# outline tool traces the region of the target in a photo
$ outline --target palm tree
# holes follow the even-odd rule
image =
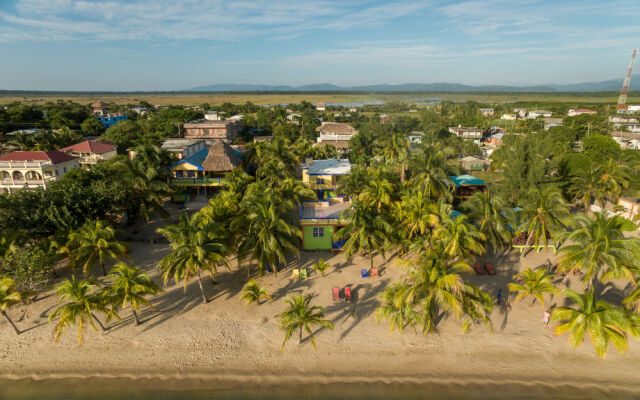
[[[533,297],[531,305],[534,305],[536,298],[544,308],[544,293],[556,293],[557,289],[553,283],[555,275],[547,273],[547,271],[543,268],[538,268],[534,270],[529,268],[512,277],[517,283],[509,283],[508,286],[509,290],[513,292],[519,292],[515,299],[517,301],[529,296]]]
[[[603,281],[620,278],[624,278],[634,283],[640,261],[640,242],[637,238],[625,237],[624,232],[637,230],[637,226],[632,222],[620,216],[609,217],[604,213],[595,213],[593,217],[583,214],[578,214],[572,217],[570,226],[571,230],[559,236],[565,241],[559,251],[560,255],[558,271],[562,273],[580,271],[584,272],[583,282],[587,283],[599,278]]]
[[[559,229],[564,227],[563,220],[569,213],[566,203],[559,190],[554,187],[549,186],[542,188],[538,187],[532,188],[529,192],[523,208],[520,213],[521,224],[517,232],[527,234],[526,245],[534,245],[539,249],[541,244],[548,245],[553,233]]]
[[[484,244],[486,239],[484,234],[477,229],[473,224],[469,223],[467,217],[463,215],[459,215],[453,219],[450,214],[440,215],[440,224],[434,231],[431,240],[432,246],[441,248],[445,254],[453,258],[461,257],[460,258],[469,260],[473,258],[474,254],[477,255],[483,254],[485,250]]]
[[[129,265],[120,261],[110,272],[109,277],[113,279],[112,284],[107,290],[107,294],[114,307],[120,307],[124,308],[130,305],[137,326],[140,324],[138,313],[141,306],[147,306],[153,308],[152,304],[144,297],[148,295],[155,295],[161,291],[160,287],[154,283],[152,279],[147,274],[142,272],[138,267]]]
[[[404,183],[406,178],[406,171],[408,170],[410,157],[409,156],[409,143],[405,135],[400,133],[397,133],[392,135],[387,143],[383,153],[383,156],[388,163],[395,164],[400,171],[401,179],[401,183]]]
[[[69,234],[67,243],[60,251],[69,255],[72,265],[77,267],[82,266],[83,272],[88,273],[97,262],[101,267],[104,275],[106,275],[105,262],[110,259],[117,259],[124,256],[127,250],[127,245],[117,240],[115,229],[103,220],[89,220],[82,226]]]
[[[17,290],[17,283],[11,278],[6,277],[4,278],[0,278],[0,312],[7,321],[13,328],[18,336],[21,332],[7,313],[6,310],[12,306],[23,302],[30,293]]]
[[[370,178],[366,168],[362,165],[356,165],[351,169],[350,174],[339,176],[338,181],[341,184],[337,191],[341,194],[345,195],[351,198],[358,196],[365,188]]]
[[[116,169],[122,174],[122,178],[131,188],[134,194],[132,201],[128,206],[132,214],[130,217],[134,220],[139,216],[145,217],[146,222],[150,220],[152,215],[157,214],[163,217],[168,217],[168,213],[163,206],[163,197],[168,196],[171,192],[169,185],[164,181],[160,179],[158,170],[145,164],[138,159],[131,160],[127,158],[118,162]]]
[[[324,259],[319,259],[317,263],[312,266],[313,269],[318,272],[323,276],[325,276],[325,273],[327,269],[331,266],[330,264],[324,261]]]
[[[114,315],[113,311],[108,309],[105,303],[105,298],[97,289],[98,285],[95,280],[77,280],[73,275],[70,281],[68,278],[56,287],[56,292],[59,297],[59,304],[64,302],[66,303],[59,307],[48,317],[50,322],[57,318],[60,318],[54,328],[55,338],[56,343],[66,328],[76,323],[78,327],[78,343],[82,346],[84,335],[84,331],[87,324],[97,330],[94,321],[98,322],[101,329],[104,333],[105,328],[95,314],[96,311],[104,313],[109,316]]]
[[[333,323],[325,318],[324,307],[316,305],[312,306],[310,305],[313,295],[309,294],[305,296],[301,295],[290,296],[284,300],[288,305],[288,309],[277,315],[280,319],[280,328],[285,331],[285,336],[282,345],[282,350],[284,350],[284,345],[292,336],[295,331],[299,329],[299,341],[301,344],[303,331],[307,332],[309,338],[314,348],[316,348],[315,339],[311,326],[318,325],[334,330]]]
[[[640,282],[636,282],[634,289],[629,295],[624,298],[623,303],[627,309],[637,312],[640,312]]]
[[[21,151],[27,151],[32,149],[35,143],[33,137],[30,135],[22,132],[18,132],[17,134],[7,141],[7,145],[11,146]]]
[[[439,149],[432,147],[423,146],[418,147],[416,152],[413,153],[412,166],[413,179],[417,183],[419,188],[429,197],[434,200],[444,196],[450,199],[451,195],[451,188],[449,184],[449,179],[446,170],[446,161],[444,153]]]
[[[571,177],[571,184],[569,191],[574,197],[577,203],[581,204],[585,210],[590,210],[591,205],[593,200],[599,201],[602,206],[607,196],[607,188],[606,182],[602,180],[603,172],[599,167],[591,166],[592,168],[581,170]]]
[[[373,268],[373,254],[376,250],[384,256],[386,248],[391,244],[390,240],[393,230],[391,225],[382,216],[378,214],[368,205],[359,201],[358,199],[354,199],[352,210],[348,210],[348,219],[345,227],[337,231],[334,236],[335,240],[347,239],[343,248],[348,259],[356,252],[369,255],[371,268]]]
[[[551,320],[561,323],[554,328],[557,336],[568,332],[570,345],[574,348],[578,347],[584,339],[584,335],[588,332],[597,355],[602,359],[608,349],[610,343],[621,352],[625,351],[627,347],[627,339],[624,328],[630,324],[623,310],[603,300],[598,300],[595,296],[593,288],[590,288],[582,295],[574,291],[567,289],[564,295],[574,302],[576,307],[556,307],[552,312]]]
[[[315,192],[312,190],[304,183],[301,180],[290,177],[278,183],[278,188],[279,196],[284,199],[288,199],[292,202],[294,206],[300,206],[303,201],[315,200],[316,196]]]
[[[390,205],[395,193],[394,185],[381,175],[375,175],[377,176],[372,176],[364,190],[359,196],[360,200],[372,206],[376,207],[378,214],[382,212],[382,207]]]
[[[403,195],[398,211],[399,219],[404,227],[403,232],[409,241],[417,237],[425,235],[439,224],[438,208],[422,190],[412,190]]]
[[[259,282],[254,279],[250,279],[247,283],[243,288],[243,293],[240,299],[246,301],[246,305],[248,305],[252,302],[256,302],[260,306],[262,298],[265,298],[271,300],[271,296],[268,294],[266,286],[260,286]]]
[[[295,243],[303,236],[298,228],[286,222],[282,217],[285,210],[290,209],[290,204],[285,204],[275,193],[259,194],[245,196],[241,205],[242,212],[233,220],[231,226],[234,231],[243,230],[238,248],[239,263],[246,257],[257,260],[260,273],[261,275],[271,267],[277,274],[279,265],[286,263],[286,257],[288,253],[299,255],[299,250]]]
[[[407,286],[406,283],[397,283],[380,294],[381,305],[375,311],[375,319],[378,323],[384,319],[389,320],[391,334],[397,328],[400,334],[406,326],[411,326],[415,329],[415,325],[420,319],[419,313],[414,310],[414,304],[411,302],[407,302],[402,294],[406,291]]]
[[[201,215],[197,213],[189,217],[187,213],[182,213],[178,224],[168,226],[164,228],[158,228],[157,232],[163,235],[170,243],[172,252],[165,257],[159,262],[158,266],[162,272],[165,285],[172,276],[176,282],[183,280],[186,289],[187,282],[193,277],[197,277],[202,297],[203,303],[208,303],[204,290],[202,273],[207,272],[213,277],[217,271],[217,266],[228,265],[226,258],[230,253],[230,249],[228,245],[228,238],[213,224],[206,223]]]
[[[603,167],[602,181],[603,181],[607,189],[609,196],[609,200],[617,205],[621,192],[628,187],[631,179],[628,173],[628,169],[627,165],[620,165],[611,158]]]
[[[471,272],[472,268],[464,261],[456,261],[444,252],[428,252],[421,255],[415,260],[411,260],[406,263],[408,269],[406,280],[386,291],[390,292],[384,295],[384,307],[392,306],[390,310],[381,309],[378,313],[380,317],[394,317],[391,323],[399,326],[399,321],[411,324],[420,324],[424,334],[434,331],[438,319],[441,313],[452,313],[457,319],[466,318],[463,329],[468,330],[470,322],[483,322],[490,325],[489,314],[492,308],[492,301],[490,296],[471,284],[463,281],[460,274]],[[413,314],[414,309],[417,314]]]
[[[467,216],[477,226],[479,231],[485,235],[487,241],[494,249],[502,251],[506,248],[511,247],[513,232],[512,228],[514,221],[512,209],[505,206],[504,202],[499,198],[490,194],[489,192],[476,192],[462,204],[462,208],[468,211]]]

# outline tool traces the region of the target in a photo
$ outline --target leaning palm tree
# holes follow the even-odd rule
[[[622,278],[634,283],[640,263],[640,240],[632,237],[625,237],[624,232],[634,231],[638,228],[634,223],[620,216],[609,217],[604,213],[595,213],[592,217],[586,214],[578,214],[572,217],[570,225],[571,230],[558,237],[565,240],[559,251],[560,255],[558,271],[562,273],[580,271],[584,273],[583,281],[589,283],[599,278],[604,281]]]
[[[402,296],[406,289],[406,283],[394,283],[394,285],[381,293],[379,297],[381,304],[375,311],[375,319],[378,323],[384,319],[389,321],[391,335],[396,328],[401,334],[406,326],[410,326],[416,329],[416,324],[420,319],[420,314],[414,308],[414,303],[406,301],[406,297]]]
[[[565,201],[561,193],[557,188],[549,186],[544,188],[536,187],[529,191],[527,199],[525,199],[524,206],[520,213],[521,224],[517,231],[526,235],[526,245],[534,245],[539,249],[542,244],[548,246],[553,234],[564,227],[563,220],[568,216],[569,211]]]
[[[597,355],[602,359],[611,344],[621,352],[625,351],[627,347],[627,337],[624,329],[629,326],[629,321],[624,311],[617,307],[603,300],[595,298],[593,287],[581,295],[574,291],[567,289],[565,295],[576,305],[572,307],[556,307],[552,312],[551,320],[561,323],[554,328],[557,336],[568,332],[570,345],[574,348],[578,347],[583,341],[584,335],[588,332]]]
[[[246,306],[253,302],[256,302],[259,306],[264,298],[271,300],[271,297],[268,293],[266,286],[260,286],[259,281],[252,279],[247,282],[243,288],[243,293],[240,299],[245,301]]]
[[[0,312],[2,315],[13,328],[18,336],[21,332],[6,312],[8,308],[17,304],[24,302],[29,294],[28,292],[19,291],[17,288],[17,284],[12,278],[0,278]]]
[[[467,215],[469,219],[477,226],[479,231],[484,234],[488,243],[496,250],[503,250],[511,247],[513,235],[513,229],[514,219],[512,209],[506,206],[501,199],[487,192],[476,192],[462,204],[462,208],[468,211]]]
[[[95,312],[100,312],[109,316],[114,315],[113,311],[109,310],[105,302],[105,297],[97,289],[99,284],[94,280],[77,280],[73,275],[70,281],[68,278],[56,287],[56,292],[59,297],[58,303],[64,303],[53,312],[49,317],[50,323],[58,317],[58,321],[54,327],[55,341],[59,341],[61,335],[65,329],[72,325],[77,324],[78,328],[78,343],[82,345],[84,338],[85,326],[89,325],[97,330],[94,321],[98,323],[102,331],[105,332],[105,327],[95,314]]]
[[[412,240],[417,237],[425,235],[433,229],[439,224],[438,210],[437,206],[423,191],[417,190],[411,190],[402,196],[402,200],[399,204],[397,212],[400,221],[404,228],[401,232],[408,240]]]
[[[120,262],[109,272],[109,277],[113,279],[112,284],[107,290],[107,295],[111,303],[115,308],[123,308],[130,306],[137,326],[141,324],[138,315],[141,306],[147,306],[153,308],[152,304],[145,297],[149,295],[155,295],[161,291],[160,287],[145,273],[144,273],[137,267]]]
[[[202,297],[203,303],[208,302],[203,285],[203,273],[207,272],[213,277],[217,271],[217,266],[228,265],[226,258],[230,253],[230,249],[228,245],[228,238],[215,225],[206,223],[201,215],[196,213],[189,217],[186,213],[182,213],[178,224],[168,226],[157,230],[161,234],[169,241],[172,252],[162,259],[158,265],[162,272],[165,285],[171,277],[177,282],[183,279],[186,290],[187,282],[193,277],[197,277]]]
[[[311,326],[318,325],[334,330],[333,323],[325,318],[324,307],[310,304],[314,295],[309,294],[305,296],[301,295],[296,295],[286,298],[285,301],[288,305],[288,309],[277,315],[280,319],[280,328],[285,331],[285,336],[282,345],[282,350],[284,350],[284,346],[297,329],[299,332],[299,342],[302,342],[303,331],[307,332],[309,338],[314,348],[316,348],[315,339]]]
[[[103,275],[106,275],[105,263],[111,259],[118,259],[124,256],[127,250],[127,245],[117,240],[115,229],[103,220],[89,220],[82,226],[69,234],[67,244],[61,249],[61,253],[69,255],[71,264],[76,267],[82,267],[84,273],[88,273],[96,263],[100,265],[102,269]]]
[[[393,230],[391,224],[382,216],[377,213],[375,209],[368,205],[359,201],[358,199],[354,199],[353,204],[353,208],[347,212],[347,223],[345,227],[337,231],[333,238],[337,240],[347,239],[343,248],[348,259],[352,258],[354,253],[368,254],[371,268],[373,268],[373,255],[376,250],[384,256],[386,250],[390,244]]]
[[[246,258],[257,260],[260,274],[264,274],[266,270],[273,269],[277,274],[279,265],[286,263],[287,254],[299,255],[299,250],[295,243],[302,237],[301,231],[296,227],[288,223],[282,218],[285,210],[290,209],[290,205],[284,205],[283,201],[274,193],[247,195],[241,205],[242,212],[232,221],[231,226],[234,231],[243,230],[238,248],[239,263]]]
[[[557,289],[553,282],[555,275],[549,273],[543,268],[538,268],[534,270],[527,268],[527,269],[518,274],[514,275],[513,279],[517,282],[508,284],[509,290],[513,292],[519,292],[514,300],[518,301],[527,297],[533,297],[531,305],[533,305],[537,299],[544,308],[544,293],[556,293]]]
[[[470,260],[475,255],[480,255],[484,253],[485,249],[485,235],[479,231],[477,227],[469,222],[466,216],[460,215],[454,218],[447,215],[440,215],[440,225],[435,229],[431,238],[431,243],[433,247],[438,247],[442,249],[444,253],[450,257]]]

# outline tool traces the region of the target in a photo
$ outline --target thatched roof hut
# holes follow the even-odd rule
[[[217,139],[209,149],[206,157],[201,165],[205,171],[220,172],[230,171],[242,164],[242,159],[234,149],[227,143]]]

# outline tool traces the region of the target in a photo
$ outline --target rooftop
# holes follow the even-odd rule
[[[116,147],[112,142],[99,142],[91,140],[86,140],[76,144],[60,149],[61,152],[73,152],[88,153],[101,154],[117,150]]]
[[[459,127],[451,127],[448,129],[455,131],[461,132],[470,131],[481,131],[481,129],[476,127],[461,127],[457,126]]]
[[[337,202],[331,205],[327,202],[305,202],[300,213],[300,219],[338,219],[344,210],[351,208],[351,202]]]
[[[187,163],[196,166],[199,170],[204,171],[218,172],[231,171],[242,163],[241,152],[232,148],[227,142],[217,140],[209,149],[201,150],[191,156],[184,159],[173,165],[174,166],[183,163]]]
[[[57,164],[75,159],[77,158],[66,154],[59,151],[53,151],[46,152],[42,151],[16,151],[6,154],[0,156],[0,161],[49,161],[53,164]]]
[[[353,135],[357,134],[357,130],[350,125],[346,123],[328,122],[322,122],[321,126],[317,127],[316,131],[322,134],[332,134],[349,135]]]
[[[461,175],[459,176],[450,176],[451,181],[452,180],[456,187],[464,186],[485,185],[487,184],[482,180],[476,177],[469,175]]]
[[[178,138],[176,139],[168,139],[164,141],[161,147],[162,149],[171,150],[181,150],[198,143],[204,141],[201,139],[188,139]]]
[[[347,159],[331,159],[327,160],[314,160],[309,164],[305,164],[300,168],[308,170],[309,175],[345,175],[350,173],[351,169],[351,162]]]
[[[213,120],[199,119],[201,120],[197,120],[184,123],[184,126],[187,127],[201,126],[208,127],[206,126],[215,127],[225,126],[237,120]]]

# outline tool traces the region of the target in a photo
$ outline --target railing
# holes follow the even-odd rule
[[[213,186],[224,185],[228,182],[226,178],[203,178],[205,177],[185,178],[170,178],[170,183],[181,186],[190,185],[211,185]]]
[[[52,165],[50,161],[0,161],[0,168],[34,168],[38,169],[46,167],[50,167]]]

